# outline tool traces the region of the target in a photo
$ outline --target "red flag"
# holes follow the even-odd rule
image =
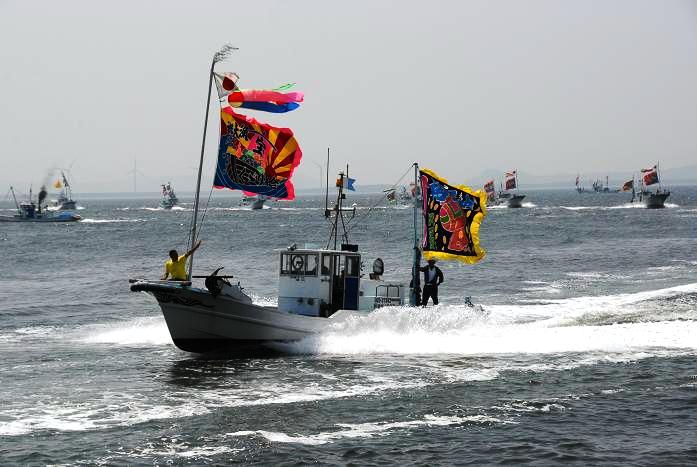
[[[655,169],[651,169],[648,171],[642,170],[643,173],[644,171],[643,179],[644,185],[647,186],[654,184],[659,183],[658,173]]]

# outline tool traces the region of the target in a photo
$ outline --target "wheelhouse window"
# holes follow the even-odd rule
[[[314,253],[298,253],[291,252],[281,254],[281,275],[306,276],[317,276],[318,255]]]
[[[305,264],[306,268],[305,269],[305,275],[313,276],[317,276],[318,256],[317,254],[307,254]]]
[[[331,254],[323,254],[322,257],[321,275],[325,276],[329,276],[331,272]]]
[[[346,265],[345,263],[347,277],[355,277],[359,276],[359,257],[355,256],[347,256],[346,259]]]

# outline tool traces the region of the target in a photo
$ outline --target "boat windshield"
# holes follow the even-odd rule
[[[312,253],[290,252],[281,254],[281,262],[280,267],[281,275],[310,276],[317,276],[318,262],[318,253]]]

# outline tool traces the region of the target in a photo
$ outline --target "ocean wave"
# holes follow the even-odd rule
[[[147,219],[100,219],[86,218],[79,221],[82,223],[120,223],[141,222],[145,222]]]
[[[234,437],[261,436],[271,442],[278,443],[291,443],[309,445],[320,445],[330,443],[337,440],[344,439],[372,438],[378,436],[385,436],[395,431],[401,431],[432,426],[458,426],[483,424],[487,425],[496,424],[511,424],[516,422],[485,415],[459,416],[443,416],[427,415],[421,419],[353,424],[335,424],[338,430],[305,435],[299,434],[291,434],[261,430],[247,430],[228,433],[225,436]]]

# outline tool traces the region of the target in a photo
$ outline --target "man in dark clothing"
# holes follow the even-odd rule
[[[438,286],[443,282],[444,278],[442,271],[435,265],[436,261],[435,259],[428,259],[428,265],[420,268],[420,271],[424,272],[424,280],[423,293],[422,306],[426,307],[429,297],[432,299],[434,305],[438,305]]]

